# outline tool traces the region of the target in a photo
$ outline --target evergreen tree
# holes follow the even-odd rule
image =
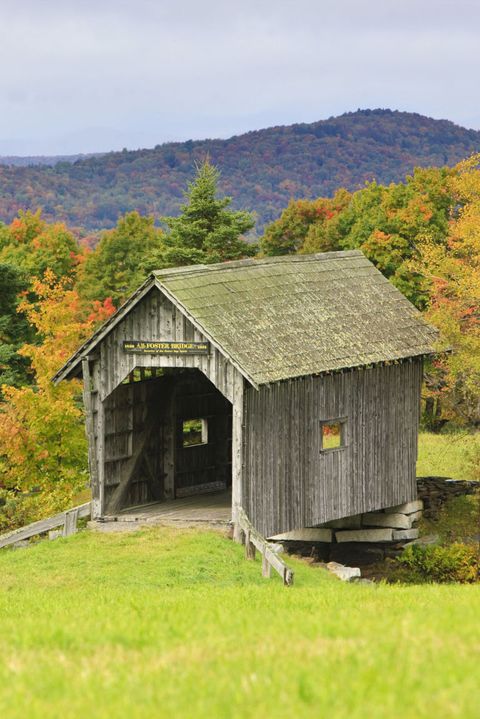
[[[22,344],[32,340],[34,333],[23,314],[18,312],[19,298],[20,293],[25,293],[28,287],[27,276],[17,267],[4,263],[0,263],[0,386],[5,385],[20,386],[28,382],[28,362],[26,358],[19,355],[17,351]]]
[[[207,160],[202,164],[196,166],[196,176],[193,182],[189,183],[185,195],[187,202],[182,207],[180,216],[163,218],[170,231],[166,237],[162,265],[169,266],[202,263],[213,263],[244,258],[255,255],[257,251],[257,244],[249,243],[242,236],[254,227],[255,220],[251,213],[243,211],[234,211],[227,209],[232,201],[231,197],[217,198],[217,188],[220,172]]]

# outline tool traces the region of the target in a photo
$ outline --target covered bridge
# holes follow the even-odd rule
[[[402,295],[358,250],[193,266],[154,272],[118,311],[70,358],[53,380],[83,377],[94,517],[115,514],[122,508],[210,491],[231,491],[233,521],[240,506],[259,532],[269,536],[407,502],[416,497],[415,471],[423,358],[433,353],[437,333]]]

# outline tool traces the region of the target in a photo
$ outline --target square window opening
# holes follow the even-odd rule
[[[346,424],[346,420],[333,420],[331,421],[321,422],[321,450],[324,451],[339,449],[346,446],[346,434],[345,430]]]
[[[195,418],[193,419],[188,419],[183,421],[182,428],[182,443],[183,447],[189,447],[203,445],[208,443],[208,423],[206,418]]]

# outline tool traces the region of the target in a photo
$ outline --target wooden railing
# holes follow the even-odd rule
[[[89,502],[60,513],[46,519],[35,522],[13,531],[4,534],[0,534],[0,548],[8,546],[20,541],[29,539],[34,536],[44,534],[51,530],[63,527],[63,536],[68,536],[76,532],[78,519],[82,518],[89,517],[91,513],[91,503]]]
[[[268,542],[252,525],[243,509],[239,508],[237,511],[237,521],[242,531],[243,539],[245,546],[245,553],[246,559],[255,559],[256,549],[262,554],[262,576],[270,578],[272,568],[279,574],[283,581],[284,585],[289,586],[293,585],[294,579],[294,573],[278,555],[274,548],[274,545]]]

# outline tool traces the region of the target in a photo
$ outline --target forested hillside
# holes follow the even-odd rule
[[[332,195],[339,186],[353,191],[363,186],[366,181],[374,179],[383,184],[401,180],[417,166],[452,165],[480,149],[480,132],[461,128],[448,121],[430,119],[417,114],[386,110],[363,110],[315,123],[278,127],[252,132],[225,140],[208,140],[166,144],[143,150],[115,152],[71,162],[60,162],[53,166],[0,166],[0,220],[10,222],[21,209],[43,208],[43,218],[63,222],[89,231],[113,227],[121,213],[132,210],[157,216],[177,214],[186,182],[194,176],[194,162],[209,157],[222,173],[220,190],[234,197],[234,207],[256,211],[258,217],[257,230],[278,217],[291,198],[312,198]]]

